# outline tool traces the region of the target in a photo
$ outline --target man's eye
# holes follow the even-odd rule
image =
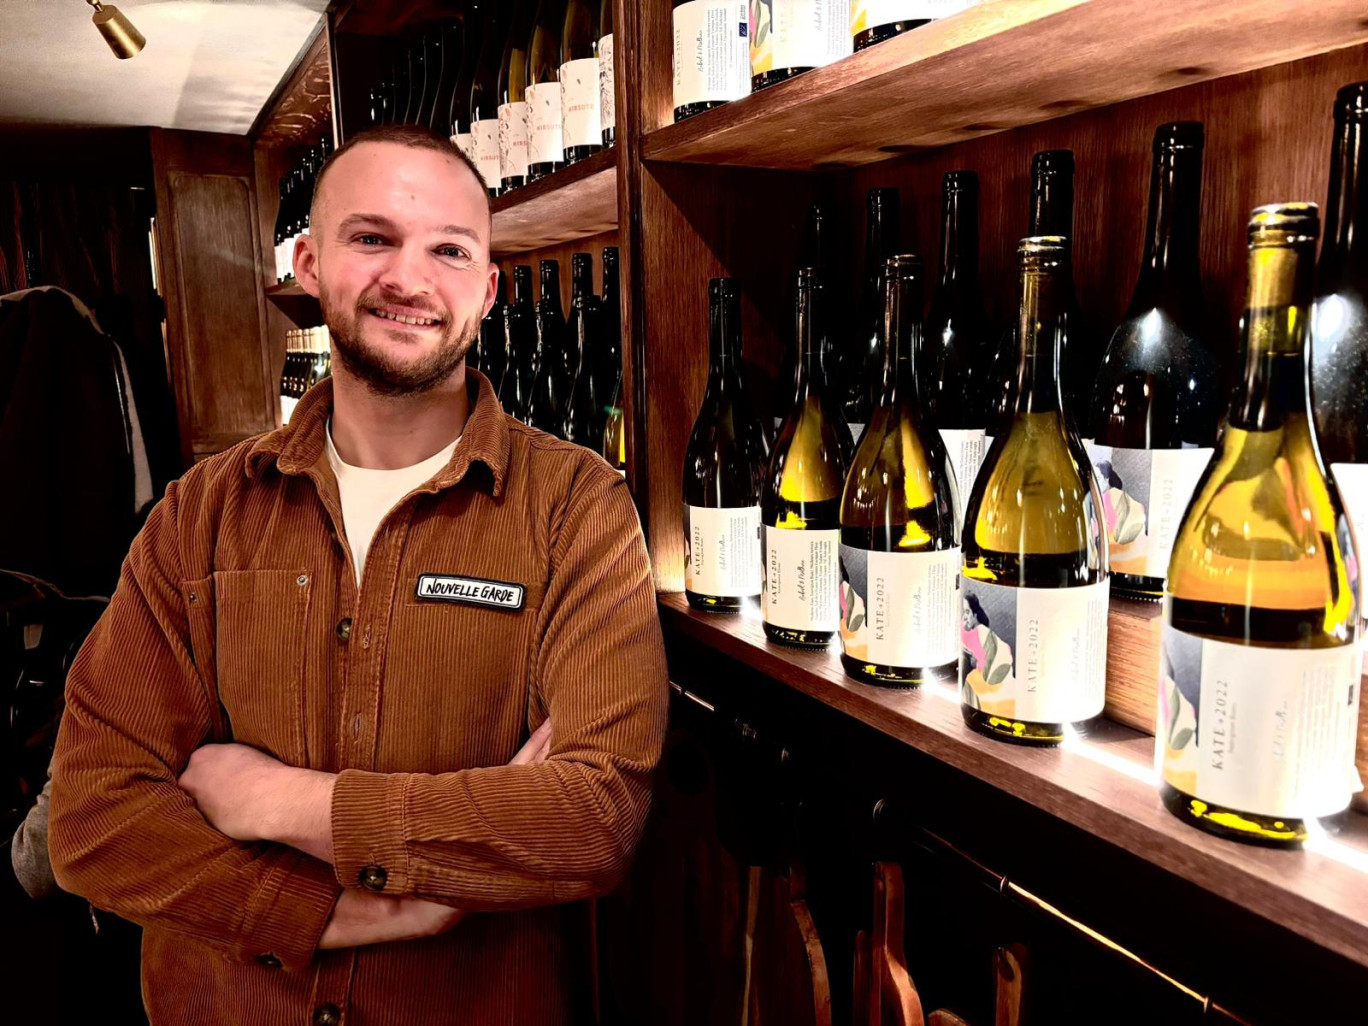
[[[466,257],[468,255],[463,248],[456,246],[443,246],[436,251],[443,256],[458,259]]]
[[[373,233],[366,233],[361,235],[357,236],[356,241],[364,245],[378,245],[383,244],[383,239],[379,236]]]

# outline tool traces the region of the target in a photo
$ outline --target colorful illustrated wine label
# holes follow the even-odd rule
[[[1185,795],[1233,810],[1267,816],[1302,818],[1326,816],[1344,809],[1360,786],[1354,764],[1360,680],[1356,645],[1304,649],[1247,646],[1196,636],[1166,624],[1163,631],[1155,753],[1163,780]]]
[[[921,553],[874,551],[842,544],[840,548],[840,630],[844,653],[853,659],[877,665],[904,668],[931,668],[954,664],[959,650],[958,629],[961,605],[959,581],[961,558],[960,548]]]
[[[1153,450],[1115,447],[1088,442],[1084,444],[1094,469],[1102,499],[1102,513],[1109,540],[1109,565],[1110,571],[1164,580],[1176,537],[1194,490],[1214,452],[1209,448],[1157,449]]]
[[[849,54],[852,48],[850,26],[850,0],[749,0],[749,58],[751,75],[759,75],[775,69],[795,67],[820,67]]]
[[[762,606],[765,622],[791,630],[836,632],[840,622],[839,591],[839,529],[787,529],[765,525],[764,530],[765,549]]]
[[[748,39],[748,14],[746,0],[692,0],[673,8],[674,43],[673,50],[673,104],[675,108],[701,102],[730,101],[750,93],[750,73]]]
[[[850,33],[854,36],[868,29],[900,22],[933,20],[946,17],[976,5],[981,0],[851,0]]]
[[[597,50],[600,98],[600,113],[601,129],[605,130],[615,128],[615,71],[613,51],[613,35],[609,34],[599,38]]]
[[[501,179],[525,177],[528,169],[528,148],[526,102],[501,104],[498,109],[499,126],[498,134],[500,170]]]
[[[1109,579],[1090,585],[1061,588],[1029,588],[998,585],[966,578],[961,579],[962,605],[960,670],[961,702],[990,716],[1047,724],[1078,722],[1101,713],[1105,700],[1105,686]]]
[[[472,158],[487,188],[498,188],[500,184],[501,169],[498,133],[499,123],[496,118],[487,118],[476,122],[472,125],[473,149]]]
[[[758,596],[763,588],[760,545],[761,515],[759,506],[712,508],[685,505],[684,512],[686,559],[685,590],[701,595],[721,597],[739,597]]]
[[[558,163],[563,160],[562,135],[561,87],[559,82],[545,82],[528,86],[526,90],[526,110],[529,165],[548,163]]]
[[[991,439],[984,429],[943,429],[939,432],[946,449],[955,475],[960,506],[958,512],[962,516],[988,449],[991,444]]]
[[[562,145],[564,149],[580,146],[601,146],[599,59],[594,57],[565,62],[559,69],[562,117]]]

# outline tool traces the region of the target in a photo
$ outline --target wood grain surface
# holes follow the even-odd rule
[[[321,26],[293,68],[264,107],[251,134],[257,144],[266,148],[283,147],[316,142],[325,135],[331,135],[332,89],[331,58],[328,33]]]
[[[618,225],[617,152],[614,147],[556,171],[551,175],[495,199],[492,204],[494,221],[492,248],[495,254],[501,256],[553,245],[614,230]]]

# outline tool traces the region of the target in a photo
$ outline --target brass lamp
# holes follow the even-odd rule
[[[94,9],[92,20],[116,57],[120,59],[132,58],[142,50],[146,42],[145,38],[115,6],[102,4],[99,0],[86,0]]]

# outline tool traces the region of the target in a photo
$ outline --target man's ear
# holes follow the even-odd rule
[[[487,280],[486,295],[481,317],[482,321],[494,304],[495,298],[498,292],[499,277],[502,273],[497,262],[491,259]]]
[[[293,260],[294,273],[297,281],[306,293],[316,298],[320,296],[318,269],[318,253],[314,239],[307,233],[296,238]]]

